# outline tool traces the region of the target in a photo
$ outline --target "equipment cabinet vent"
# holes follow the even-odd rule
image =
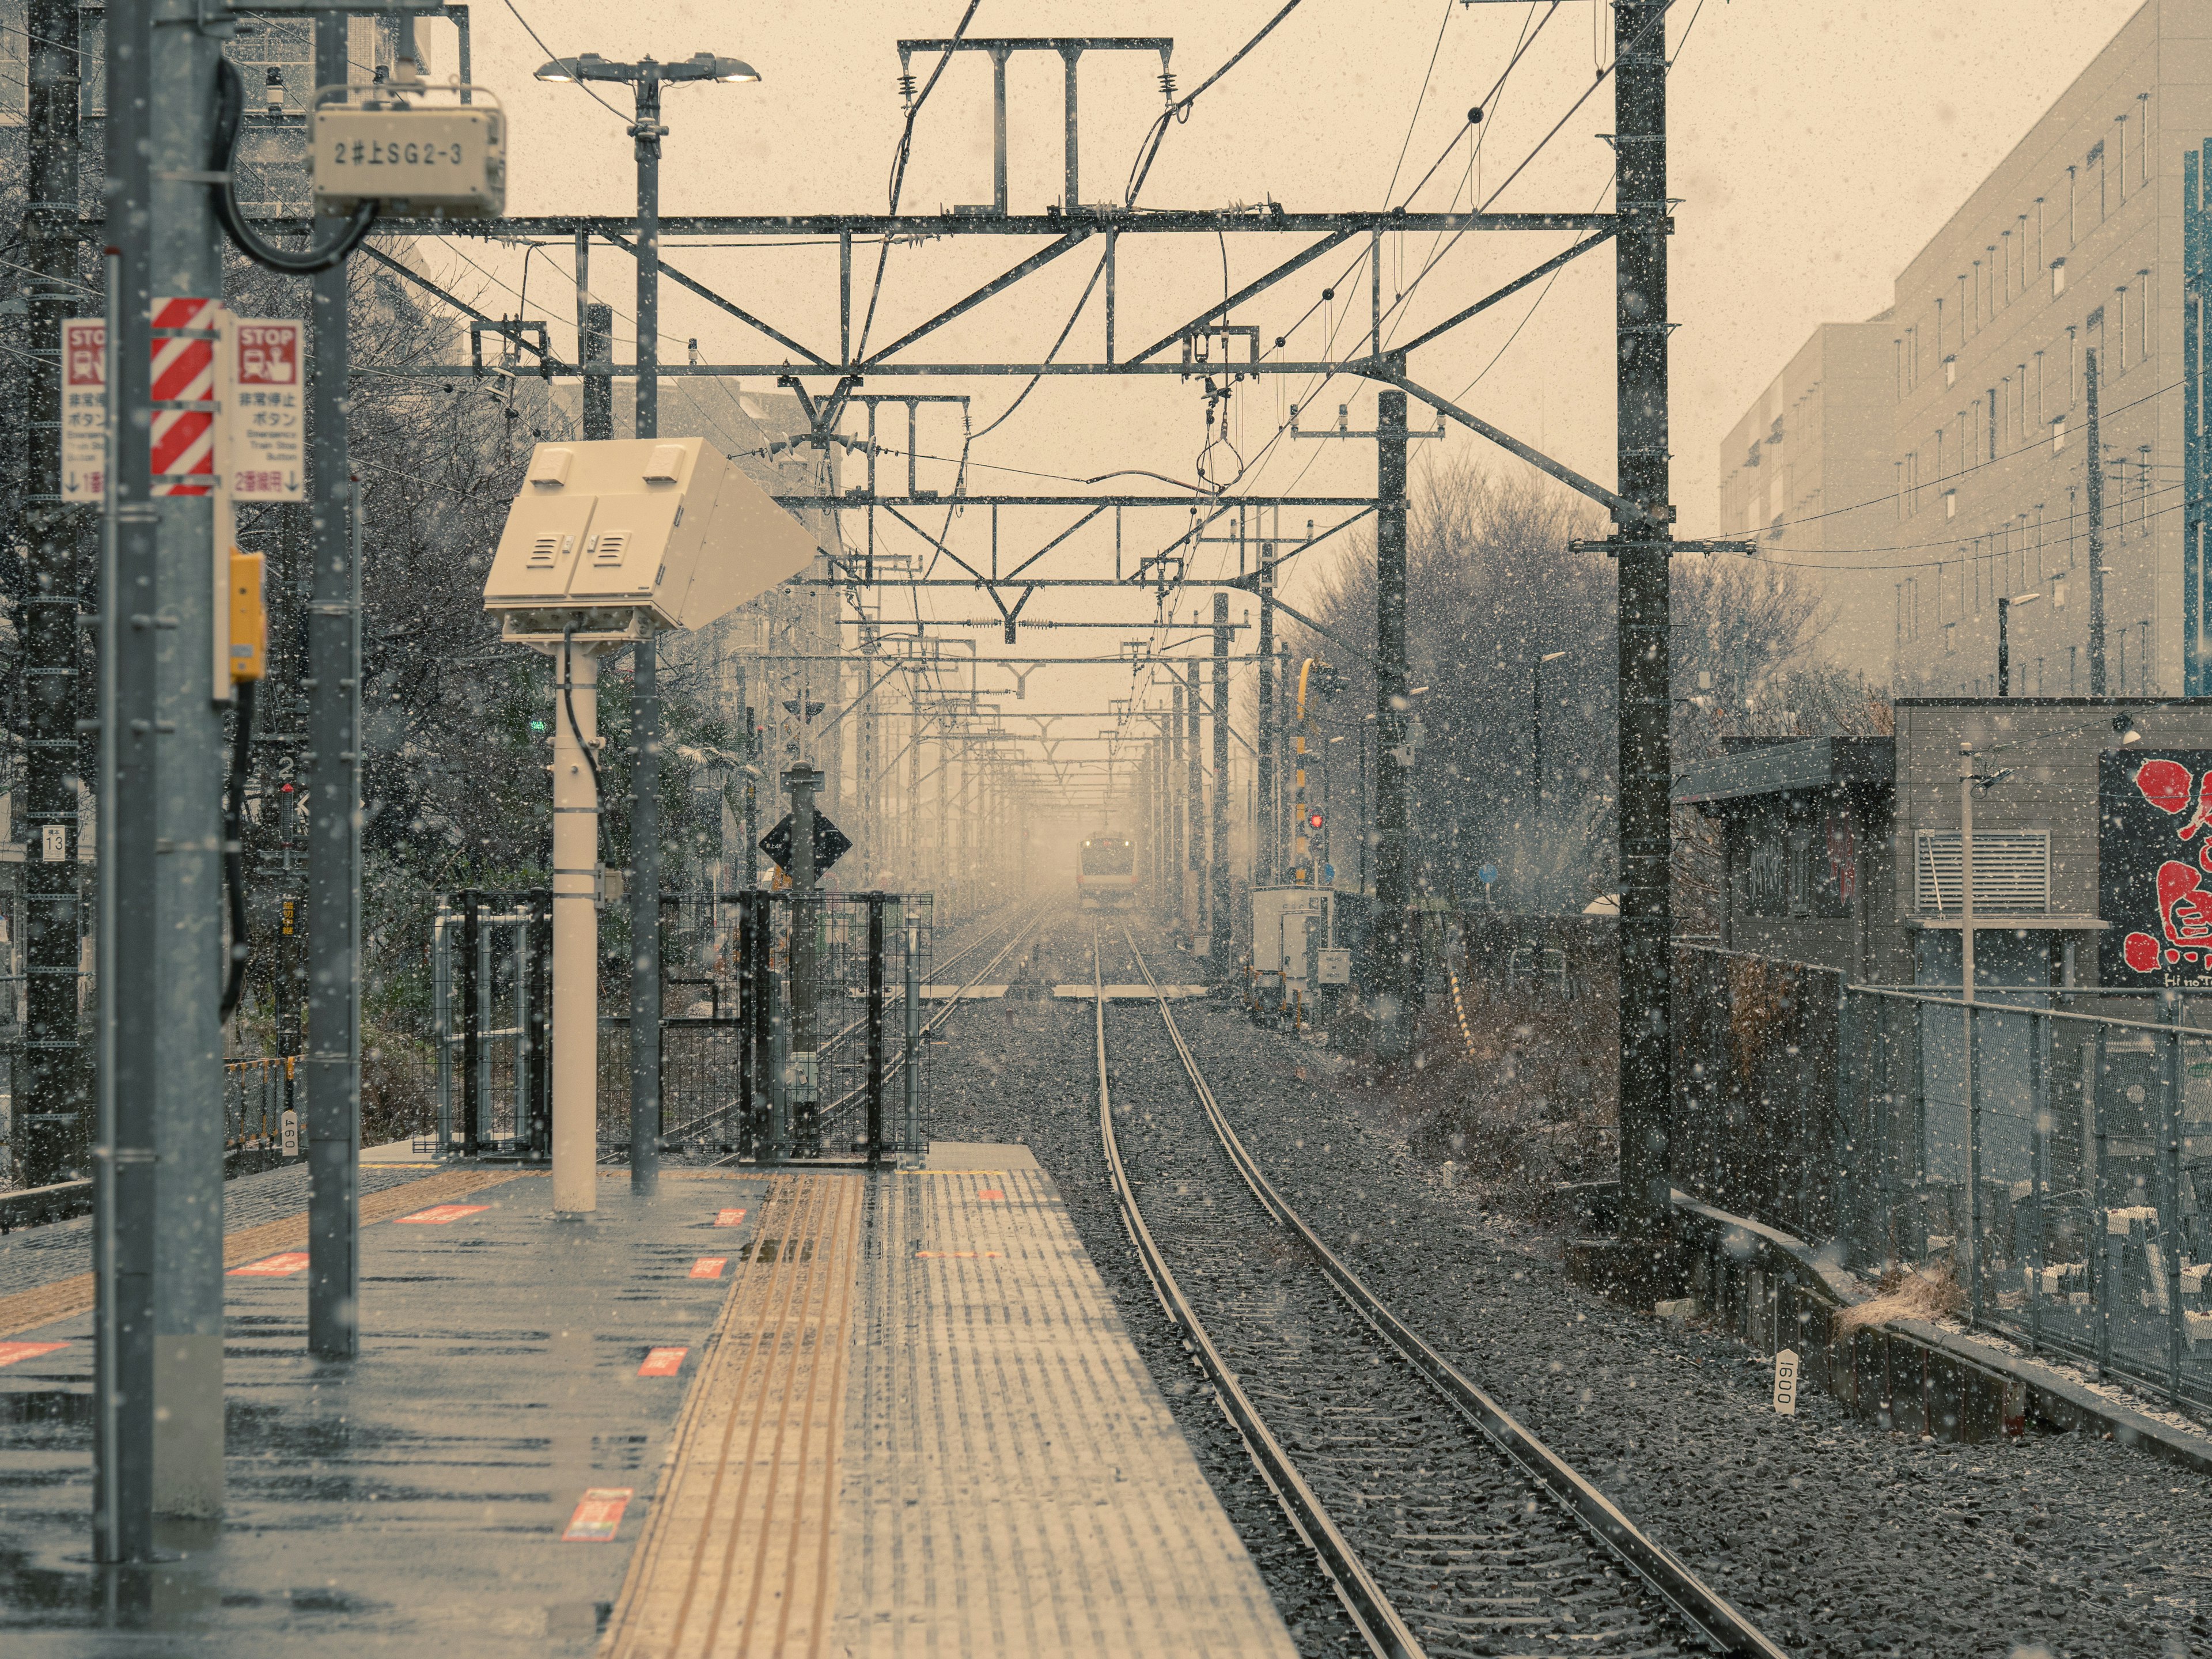
[[[2050,879],[2049,835],[2047,831],[1977,830],[1974,838],[1974,902],[1977,913],[2044,915],[2049,910]],[[1921,830],[1916,836],[1916,909],[1926,913],[1958,914],[1961,908],[1961,839],[1959,832]]]
[[[617,567],[621,566],[630,534],[625,531],[605,532],[599,537],[596,550],[592,562],[597,567]]]

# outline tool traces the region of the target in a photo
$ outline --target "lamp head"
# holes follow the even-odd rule
[[[2142,742],[2142,734],[2136,728],[2131,714],[2124,711],[2115,715],[2112,721],[2113,729],[2120,735],[2120,741],[2123,746]]]

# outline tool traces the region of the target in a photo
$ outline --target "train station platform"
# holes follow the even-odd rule
[[[922,1170],[670,1171],[649,1199],[609,1178],[592,1224],[553,1224],[546,1176],[486,1168],[400,1172],[364,1199],[363,1357],[340,1367],[304,1355],[305,1276],[289,1267],[305,1218],[279,1216],[231,1235],[228,1511],[220,1526],[171,1526],[159,1565],[104,1575],[88,1566],[90,1305],[57,1307],[71,1275],[27,1286],[0,1251],[0,1646],[11,1655],[283,1654],[319,1640],[349,1653],[513,1655],[1269,1655],[1294,1651],[1262,1583],[1144,1367],[1050,1182],[1022,1148],[937,1146]]]

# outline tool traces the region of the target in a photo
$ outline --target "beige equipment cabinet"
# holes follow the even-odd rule
[[[541,444],[535,451],[496,550],[485,591],[486,609],[502,617],[505,638],[520,642],[633,638],[647,630],[698,627],[804,570],[819,550],[806,529],[711,446],[696,437]]]

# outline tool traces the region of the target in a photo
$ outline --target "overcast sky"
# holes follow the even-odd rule
[[[1889,304],[1893,276],[2127,19],[2133,0],[1676,1],[1669,17],[1672,193],[1680,198],[1672,273],[1674,493],[1686,537],[1713,531],[1718,439],[1819,322],[1866,318]],[[1272,199],[1299,211],[1395,205],[1440,156],[1449,156],[1413,204],[1437,209],[1498,191],[1610,61],[1589,0],[1463,6],[1455,0],[1307,0],[1165,137],[1139,204],[1209,207]],[[665,211],[882,211],[901,118],[896,40],[949,33],[964,7],[955,0],[781,5],[517,0],[521,14],[555,52],[679,58],[702,48],[747,58],[763,74],[760,85],[686,88],[668,98]],[[1601,252],[1413,357],[1410,375],[1606,483],[1613,481],[1612,258]],[[1206,436],[1200,388],[1171,380],[1049,381],[972,452],[971,489],[1060,487],[993,465],[1085,477],[1127,466],[1192,479]],[[576,89],[531,81],[543,54],[502,0],[477,0],[474,72],[512,111],[510,212],[629,211],[635,175],[623,125]],[[1310,395],[1323,425],[1347,402],[1353,429],[1372,428],[1373,392],[1342,378],[1322,390],[1243,385],[1207,470],[1249,490],[1371,490],[1372,446],[1277,436],[1290,398]],[[1194,88],[1269,17],[1280,0],[983,0],[969,33],[1171,35],[1179,89]],[[1117,333],[1125,351],[1168,331],[1223,292],[1299,246],[1288,236],[1130,238],[1121,255]],[[836,248],[684,249],[672,240],[667,258],[834,356]],[[902,205],[914,210],[990,199],[989,62],[956,58],[918,121]],[[1429,267],[1388,331],[1404,339],[1567,243],[1558,233],[1468,235],[1444,247],[1414,235],[1385,252],[1385,303]],[[1160,98],[1156,57],[1105,53],[1085,58],[1081,92],[1084,199],[1117,201]],[[937,335],[927,356],[1032,358],[1052,344],[1097,262],[1095,243]],[[1608,206],[1612,88],[1608,79],[1491,204],[1499,210]],[[1031,249],[1003,238],[972,238],[893,250],[870,343],[879,345]],[[1017,57],[1011,76],[1012,207],[1037,212],[1060,193],[1060,66],[1056,56]],[[665,353],[696,335],[708,362],[779,360],[785,353],[688,295],[664,289]],[[1353,261],[1345,249],[1240,316],[1273,343]],[[1064,527],[1071,514],[1041,508],[1002,515],[1001,558],[1010,563]],[[1061,574],[1110,571],[1113,532],[1102,520],[1049,556]],[[532,260],[531,313],[572,316],[568,255]],[[592,286],[627,313],[633,296],[628,260],[602,246]],[[1159,512],[1124,524],[1129,557],[1172,541],[1182,520]],[[1094,597],[1040,594],[1025,617],[1121,616]],[[937,385],[973,394],[978,429],[999,416],[1021,381]],[[1103,294],[1093,295],[1061,355],[1099,355]],[[519,284],[520,252],[463,245],[492,277]],[[1340,356],[1354,346],[1365,314],[1364,269],[1354,316],[1328,307]],[[1462,434],[1415,447],[1417,462],[1470,445],[1503,470],[1519,464]],[[940,413],[923,430],[924,453],[958,453],[957,416]],[[951,532],[953,545],[988,556],[988,515],[970,512]],[[459,264],[456,276],[495,311],[516,298]],[[1291,334],[1291,356],[1322,356],[1319,313]],[[1476,100],[1489,103],[1471,175],[1465,114]],[[940,597],[942,616],[987,614],[981,594]],[[450,31],[429,25],[435,76],[451,71]],[[1536,39],[1493,101],[1498,76],[1529,30]],[[1079,635],[1025,641],[1054,653]],[[875,257],[855,257],[864,295]]]

